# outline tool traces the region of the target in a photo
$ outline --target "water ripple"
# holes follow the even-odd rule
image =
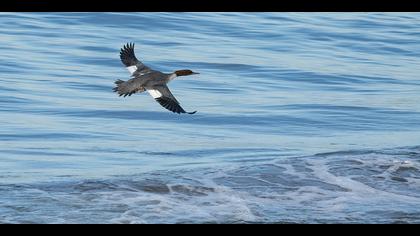
[[[343,223],[419,223],[419,198],[420,82],[419,75],[420,13],[312,13],[132,13],[0,13],[0,119],[0,223],[190,223],[247,223],[252,222]],[[112,92],[115,80],[130,78],[119,58],[120,47],[127,42],[136,42],[136,56],[150,67],[167,72],[188,68],[201,73],[195,77],[180,77],[168,85],[185,110],[198,112],[192,116],[173,114],[164,109],[146,93],[121,98]]]

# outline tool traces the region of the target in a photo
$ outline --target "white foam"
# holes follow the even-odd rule
[[[18,223],[28,219],[39,222],[92,223],[100,222],[111,223],[201,223],[210,222],[221,223],[244,222],[347,222],[392,222],[396,211],[409,216],[419,214],[420,197],[416,188],[407,176],[417,177],[415,170],[420,166],[417,160],[393,155],[373,154],[334,154],[325,156],[315,156],[294,158],[282,157],[278,161],[247,163],[231,163],[227,165],[168,171],[143,175],[128,176],[128,180],[115,178],[97,182],[60,184],[34,191],[32,187],[28,189],[11,191],[7,188],[0,189],[0,201],[12,203],[18,206],[31,206],[30,211],[24,216],[17,211],[0,208],[0,214],[5,215],[4,222]],[[402,171],[409,182],[393,181],[390,176],[398,176]],[[244,177],[262,180],[251,183],[245,181],[237,181]],[[89,218],[90,213],[101,211],[100,217]],[[376,179],[375,172],[385,175],[383,179]],[[418,218],[408,218],[407,222],[415,222]]]
[[[112,219],[111,222],[116,223],[172,223],[195,222],[226,222],[255,221],[257,218],[253,214],[249,207],[245,196],[226,188],[221,187],[203,196],[188,196],[178,193],[173,192],[169,194],[157,194],[141,192],[137,192],[137,196],[127,198],[122,196],[118,197],[121,202],[129,206],[129,210],[119,216]],[[150,201],[154,201],[154,204],[150,204]]]

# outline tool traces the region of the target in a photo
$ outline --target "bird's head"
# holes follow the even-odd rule
[[[191,70],[186,69],[184,70],[178,70],[174,72],[177,76],[186,76],[195,74],[199,74],[199,73],[191,71]]]

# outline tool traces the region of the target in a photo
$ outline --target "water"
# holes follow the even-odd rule
[[[418,74],[420,50],[420,13],[111,13],[1,13],[0,22],[0,223],[243,223],[247,222],[284,223],[420,223],[420,80]],[[115,79],[128,79],[128,73],[119,60],[119,48],[127,42],[136,42],[136,54],[150,67],[167,72],[187,68],[201,73],[197,76],[180,78],[170,83],[171,90],[187,111],[199,110],[195,115],[177,115],[166,111],[147,94],[121,98],[111,92]]]

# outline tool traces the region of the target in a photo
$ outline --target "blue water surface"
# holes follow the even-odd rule
[[[0,223],[244,223],[248,222],[283,223],[420,223],[420,13],[0,13]],[[167,73],[180,69],[196,70],[201,75],[177,78],[168,85],[186,111],[199,111],[193,115],[178,115],[164,109],[146,93],[123,98],[112,92],[115,79],[129,80],[129,75],[119,59],[119,50],[126,42],[134,42],[137,57],[150,67]]]

